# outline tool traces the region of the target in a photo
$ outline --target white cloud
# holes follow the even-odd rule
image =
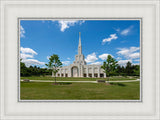
[[[23,38],[25,37],[24,33],[25,35],[25,31],[23,27],[22,26],[21,24],[20,27],[20,37]]]
[[[117,54],[122,54],[120,55],[128,56],[129,52],[130,53],[129,49],[125,48],[120,48],[120,51],[117,52]]]
[[[86,59],[84,60],[88,63],[94,62],[99,59],[96,57],[96,53],[94,51],[94,53],[87,55]]]
[[[67,65],[71,64],[70,63],[70,61],[62,61],[62,64]]]
[[[99,57],[100,59],[105,60],[107,59],[108,55],[111,55],[109,54],[103,53],[105,54],[99,55]],[[113,57],[112,54],[111,56]]]
[[[130,51],[133,52],[140,50],[140,48],[138,47],[130,47]]]
[[[27,67],[31,66],[32,65],[43,65],[46,63],[42,62],[41,62],[35,59],[27,59],[30,58],[34,58],[34,55],[37,55],[37,51],[36,53],[33,49],[29,48],[25,48],[21,47],[20,50],[20,56],[22,60],[22,62],[24,62]]]
[[[85,22],[84,20],[78,21],[79,20],[66,21],[68,20],[65,21],[62,20],[58,21],[58,22],[60,26],[60,30],[63,32],[68,28],[71,26],[74,26],[76,24],[80,24],[80,25]]]
[[[134,65],[140,65],[140,63],[131,63]]]
[[[119,51],[116,53],[123,56],[128,59],[134,59],[139,58],[140,54],[139,52],[136,52],[141,48],[137,47],[130,47],[129,49],[127,48],[119,48]]]
[[[115,58],[118,60],[119,60],[123,59],[120,57]]]
[[[141,59],[137,59],[133,61],[139,62],[140,60]]]
[[[120,55],[121,55],[127,59],[128,60],[120,60],[119,59],[118,64],[125,66],[128,61],[130,61],[132,64],[132,61],[136,61],[139,62],[140,52],[139,53],[140,48],[138,47],[132,47],[128,48],[120,48],[118,52],[116,53]]]
[[[27,67],[31,66],[32,65],[44,65],[46,63],[42,62],[41,62],[35,59],[22,59],[22,63],[23,61]]]
[[[92,63],[90,64],[92,65],[102,65],[102,62],[94,62]]]
[[[31,54],[27,54],[21,53],[20,55],[21,59],[33,58],[34,56]]]
[[[134,53],[129,55],[129,56],[131,59],[135,59],[140,57],[140,53],[138,52]]]
[[[122,30],[120,34],[122,35],[126,35],[125,36],[129,34],[130,33],[132,28],[134,27],[132,26],[131,26],[127,28],[123,30]]]
[[[25,54],[26,53],[33,54],[37,55],[37,54],[33,49],[29,48],[25,48],[21,47],[20,49],[21,53]]]
[[[103,39],[102,42],[103,44],[107,42],[112,42],[110,41],[114,40],[118,38],[116,34],[110,34],[110,37]]]
[[[70,60],[69,56],[67,59]]]
[[[81,25],[86,21],[84,20],[80,20],[79,23]]]
[[[50,57],[51,56],[47,56],[48,61]]]
[[[132,63],[132,60],[119,60],[118,63],[120,66],[126,66],[126,64],[128,61]]]

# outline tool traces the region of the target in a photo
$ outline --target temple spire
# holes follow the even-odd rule
[[[79,32],[79,46],[81,46],[81,32]]]
[[[81,32],[79,32],[79,42],[78,49],[78,53],[79,55],[82,54],[82,50],[81,41]]]

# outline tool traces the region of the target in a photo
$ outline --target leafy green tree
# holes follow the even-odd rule
[[[27,67],[25,64],[25,63],[22,62],[22,59],[20,59],[20,73],[21,77],[34,76],[38,76],[43,75],[41,76],[50,75],[52,74],[52,70],[51,69],[36,67],[38,66],[31,66]]]
[[[30,72],[29,74],[28,69],[25,64],[25,63],[22,62],[22,59],[20,59],[20,75],[23,76],[30,76]]]
[[[59,56],[55,54],[54,53],[51,57],[50,55],[49,62],[48,64],[44,64],[50,69],[51,69],[54,75],[55,79],[55,85],[56,83],[56,74],[59,70],[60,69],[58,68],[62,66],[62,62],[59,60]]]
[[[126,73],[129,77],[130,76],[133,74],[133,68],[132,63],[128,61],[126,65]]]
[[[134,65],[133,74],[135,76],[140,76],[140,65]]]
[[[121,69],[122,72],[121,73],[122,76],[127,76],[126,73],[126,67],[122,66]]]
[[[122,67],[119,65],[117,65],[116,71],[116,75],[121,75],[122,73]]]
[[[116,72],[116,67],[118,66],[117,62],[118,63],[114,58],[113,59],[111,55],[108,55],[107,60],[102,63],[104,64],[100,67],[105,70],[104,71],[106,74],[107,80],[109,84],[109,78],[111,75],[112,74],[115,72]]]

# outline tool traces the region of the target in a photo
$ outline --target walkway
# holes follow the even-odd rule
[[[97,83],[97,81],[56,81],[59,82],[75,82],[88,83]],[[136,79],[138,80],[130,80],[116,81],[108,81],[111,82],[133,82],[140,81],[140,79]],[[43,80],[29,80],[32,82],[53,82],[55,81]],[[22,79],[21,81],[23,81]],[[106,80],[106,82],[107,82],[107,81]]]

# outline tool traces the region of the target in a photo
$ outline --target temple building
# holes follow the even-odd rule
[[[78,51],[78,55],[75,55],[75,62],[74,60],[73,64],[71,64],[68,66],[64,66],[60,68],[59,69],[58,73],[55,75],[58,77],[90,77],[95,78],[106,77],[106,74],[102,71],[104,71],[101,67],[101,65],[87,65],[85,60],[85,56],[82,53],[81,37],[81,33],[79,33],[79,40]]]

